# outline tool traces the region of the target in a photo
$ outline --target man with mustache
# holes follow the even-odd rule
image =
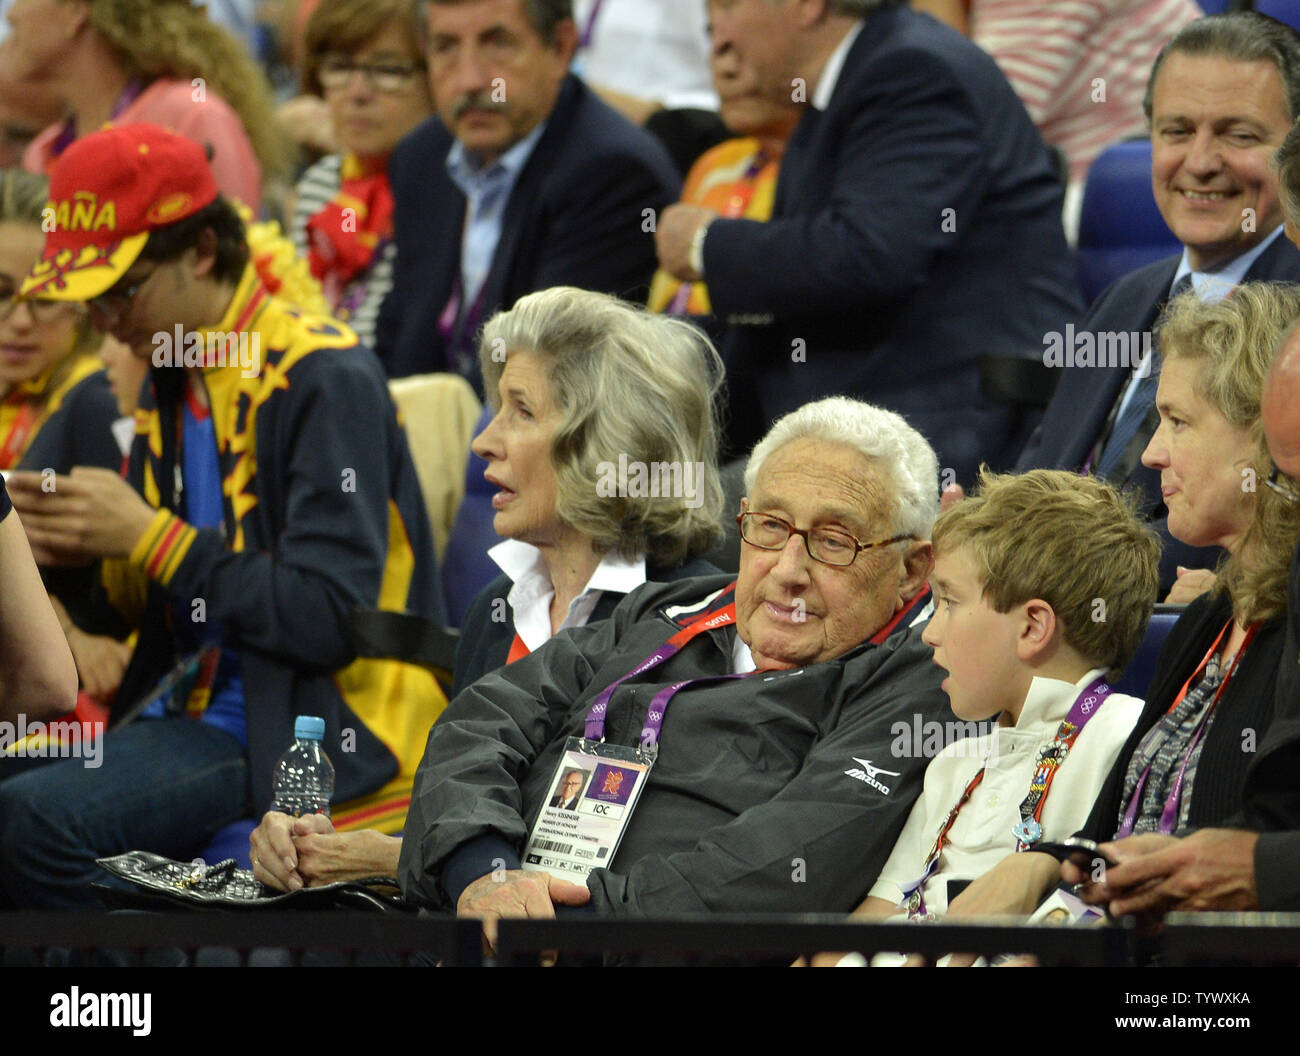
[[[464,375],[481,391],[475,336],[481,322],[527,293],[557,285],[570,285],[643,300],[655,265],[653,233],[658,210],[678,198],[681,183],[666,152],[652,137],[601,103],[580,79],[566,72],[578,41],[570,0],[432,0],[426,5],[429,76],[437,114],[398,145],[390,165],[398,249],[392,289],[380,313],[375,348],[391,377],[448,369]]]

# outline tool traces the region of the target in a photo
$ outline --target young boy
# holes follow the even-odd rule
[[[936,610],[922,636],[948,674],[942,685],[958,718],[972,722],[996,719],[994,731],[948,745],[928,766],[922,792],[880,876],[857,913],[865,916],[941,915],[961,888],[1009,855],[1043,841],[1062,841],[1084,824],[1094,800],[1141,711],[1143,701],[1111,691],[1108,675],[1128,663],[1140,643],[1157,594],[1159,545],[1153,532],[1138,521],[1130,505],[1106,482],[1061,471],[1036,470],[1020,476],[982,475],[979,492],[941,515],[932,531],[936,565],[931,580]]]

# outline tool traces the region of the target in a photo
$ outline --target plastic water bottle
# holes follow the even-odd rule
[[[334,786],[334,769],[321,744],[325,728],[324,719],[316,716],[298,716],[295,722],[295,742],[278,761],[273,779],[272,810],[295,816],[318,813],[329,815]]]

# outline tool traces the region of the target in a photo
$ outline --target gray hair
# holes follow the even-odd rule
[[[1152,117],[1153,95],[1157,75],[1166,57],[1172,53],[1219,56],[1238,62],[1268,61],[1275,66],[1282,82],[1289,116],[1294,121],[1300,114],[1300,33],[1285,23],[1253,11],[1233,11],[1200,18],[1185,25],[1160,51],[1153,64],[1143,100],[1143,107],[1148,123]]]
[[[572,0],[521,0],[527,20],[542,41],[548,45],[554,42],[556,28],[562,20],[573,20]],[[433,4],[446,5],[467,2],[467,0],[421,0],[420,7],[422,16],[427,16],[427,8]]]
[[[896,413],[846,397],[829,397],[803,406],[779,419],[752,451],[745,470],[744,483],[747,495],[753,493],[759,474],[767,458],[792,441],[807,438],[843,445],[858,451],[879,467],[893,497],[892,531],[927,540],[938,513],[938,459],[927,440]]]
[[[511,309],[497,313],[483,327],[480,360],[488,403],[499,408],[497,386],[510,353],[525,350],[543,359],[553,399],[562,416],[550,449],[557,485],[557,514],[563,522],[590,537],[597,553],[615,549],[626,558],[642,554],[666,567],[711,549],[721,537],[722,488],[717,466],[718,427],[715,398],[723,379],[723,366],[715,347],[701,331],[683,320],[649,313],[608,295],[569,287],[554,287],[522,297]],[[601,488],[615,468],[635,463],[659,475],[650,494],[633,494],[642,488]],[[677,488],[666,486],[675,465]],[[692,495],[681,490],[689,482]]]

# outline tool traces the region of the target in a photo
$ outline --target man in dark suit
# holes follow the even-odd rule
[[[680,204],[665,212],[655,232],[661,266],[681,279],[705,278],[717,316],[731,324],[724,342],[735,418],[756,408],[756,427],[812,399],[837,392],[858,395],[902,414],[935,444],[948,479],[971,480],[980,459],[1009,466],[1020,414],[1011,404],[993,402],[983,391],[981,365],[986,358],[1037,356],[1042,334],[1079,309],[1077,287],[1060,221],[1063,189],[1055,166],[1021,103],[994,62],[962,35],[889,0],[737,0],[709,5],[715,55],[752,70],[757,91],[769,98],[810,103],[783,159],[772,219],[768,223],[720,218],[702,207]]]
[[[656,264],[652,233],[656,211],[679,196],[680,184],[673,164],[658,142],[605,105],[567,69],[577,41],[570,0],[434,0],[428,6],[428,50],[431,84],[438,116],[421,125],[399,144],[390,163],[397,249],[393,288],[380,311],[375,348],[391,377],[445,369],[463,374],[481,390],[475,342],[479,324],[526,293],[556,285],[570,285],[643,300]]]
[[[1189,286],[1204,300],[1221,298],[1242,281],[1300,281],[1300,254],[1282,235],[1283,214],[1272,156],[1291,127],[1300,95],[1300,34],[1282,24],[1247,11],[1198,20],[1176,34],[1154,64],[1145,104],[1152,134],[1154,195],[1164,220],[1184,245],[1183,253],[1140,269],[1116,281],[1100,295],[1071,339],[1079,349],[1081,334],[1094,335],[1096,349],[1104,344],[1101,335],[1149,335],[1169,297]],[[1091,470],[1120,485],[1135,485],[1164,542],[1160,582],[1173,602],[1187,602],[1207,588],[1220,551],[1188,547],[1168,535],[1158,470],[1141,466],[1140,458],[1159,421],[1154,402],[1158,373],[1149,360],[1130,357],[1106,366],[1067,366],[1041,423],[1019,459],[1017,470],[1044,467]]]

